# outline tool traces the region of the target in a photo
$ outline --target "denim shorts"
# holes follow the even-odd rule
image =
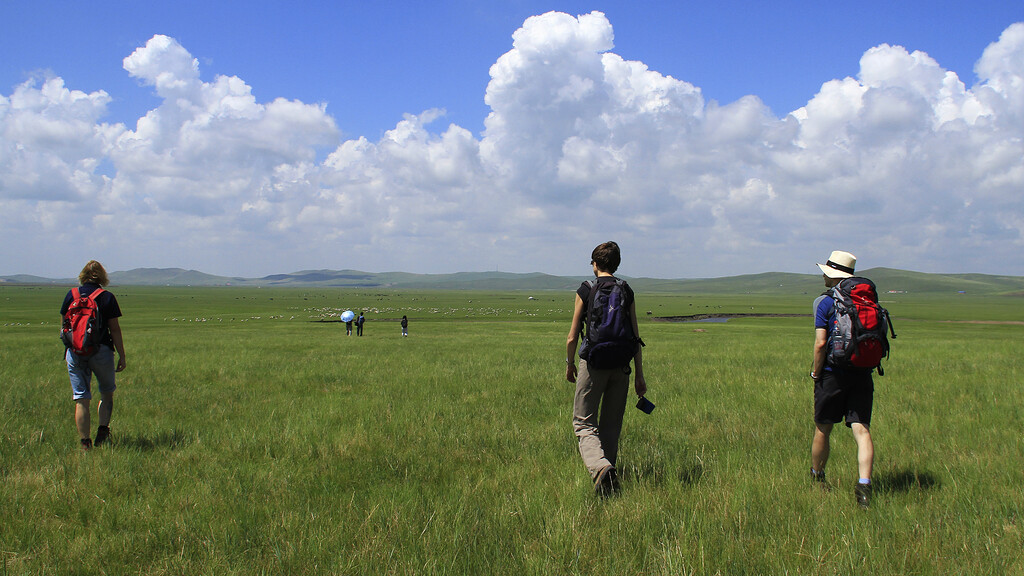
[[[109,394],[115,390],[115,369],[114,352],[109,346],[101,345],[96,353],[91,356],[80,356],[73,353],[69,348],[66,352],[66,359],[74,400],[91,399],[91,378],[95,374],[101,394]]]

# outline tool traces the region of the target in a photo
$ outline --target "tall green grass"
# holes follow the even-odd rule
[[[900,332],[884,377],[876,377],[876,497],[869,512],[854,506],[855,446],[848,433],[837,426],[829,469],[831,491],[820,491],[807,480],[811,429],[810,318],[743,318],[723,324],[659,323],[646,317],[719,312],[809,313],[809,298],[639,295],[649,397],[659,406],[650,417],[630,407],[620,453],[623,494],[598,501],[578,455],[570,423],[573,386],[564,381],[564,345],[572,294],[535,293],[393,292],[316,289],[203,289],[114,287],[122,306],[129,369],[118,377],[112,447],[79,453],[56,329],[62,289],[2,287],[0,291],[0,516],[0,574],[1007,574],[1024,571],[1021,365],[1017,351],[1024,325],[951,323],[943,320],[1022,320],[1009,299],[905,299],[888,303]],[[345,337],[343,323],[325,321],[345,308],[368,311],[365,337]],[[410,338],[401,338],[396,319],[410,316]]]

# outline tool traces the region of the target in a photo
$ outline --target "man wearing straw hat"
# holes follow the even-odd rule
[[[855,487],[855,496],[859,507],[868,508],[871,497],[871,478],[874,450],[869,428],[873,403],[873,382],[870,370],[842,370],[827,362],[830,328],[836,314],[833,298],[826,292],[814,301],[815,333],[812,368],[810,374],[814,382],[814,418],[815,426],[811,454],[811,477],[818,482],[825,483],[825,470],[830,450],[829,438],[834,424],[844,420],[852,432],[857,445],[859,480]],[[822,271],[826,288],[830,289],[846,278],[853,277],[856,264],[856,256],[844,251],[833,251],[825,264],[816,264]]]

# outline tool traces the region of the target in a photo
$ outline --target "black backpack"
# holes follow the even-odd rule
[[[870,279],[853,277],[843,280],[825,293],[834,299],[835,312],[832,324],[829,328],[830,344],[828,355],[828,363],[840,369],[869,370],[876,367],[880,376],[884,374],[880,360],[888,357],[890,346],[887,335],[896,336],[887,310],[879,305],[876,287]]]
[[[629,298],[623,280],[612,278],[607,281],[595,280],[586,282],[590,287],[586,318],[586,333],[582,342],[579,354],[581,358],[587,361],[589,366],[599,369],[621,368],[628,365],[636,353],[638,343],[643,344],[633,332]]]

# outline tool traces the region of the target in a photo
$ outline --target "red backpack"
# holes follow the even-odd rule
[[[104,326],[98,305],[96,301],[100,294],[105,291],[101,288],[97,288],[86,297],[81,296],[80,290],[76,287],[72,291],[72,300],[63,318],[60,337],[65,346],[77,355],[88,356],[95,354],[99,347]]]
[[[896,336],[887,310],[881,307],[878,302],[877,290],[873,282],[865,278],[853,277],[844,280],[827,292],[833,298],[835,305],[835,317],[830,328],[831,347],[828,353],[828,360],[832,365],[842,369],[877,369],[880,376],[884,373],[881,366],[881,360],[888,357],[890,347],[888,337],[889,333],[895,340]]]

